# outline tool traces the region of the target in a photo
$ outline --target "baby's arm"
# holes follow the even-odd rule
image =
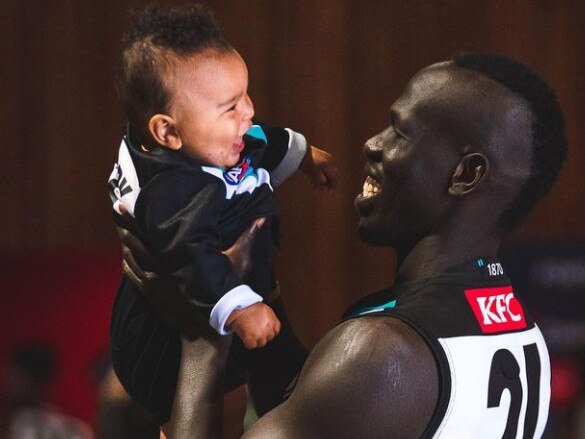
[[[252,349],[262,347],[277,336],[280,331],[281,325],[273,310],[266,304],[259,302],[244,308],[238,309],[232,312],[228,318],[226,326],[235,332],[242,341],[247,349]]]
[[[338,172],[332,156],[328,153],[318,148],[309,145],[306,139],[303,135],[288,128],[277,128],[264,125],[255,125],[253,131],[258,137],[261,132],[268,146],[261,159],[260,166],[268,170],[271,176],[271,182],[274,187],[278,186],[299,169],[308,178],[315,189],[333,190],[337,185]]]
[[[298,169],[311,181],[313,188],[323,190],[331,190],[336,188],[338,180],[338,171],[334,161],[333,156],[325,151],[310,145]]]

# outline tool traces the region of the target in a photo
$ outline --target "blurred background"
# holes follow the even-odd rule
[[[357,219],[352,203],[365,178],[361,148],[365,140],[386,127],[389,106],[417,70],[463,51],[499,52],[516,58],[540,72],[556,90],[565,113],[570,155],[557,186],[502,250],[520,294],[539,317],[553,354],[553,406],[547,434],[551,438],[585,438],[585,406],[582,389],[585,336],[584,302],[585,278],[585,147],[585,127],[580,116],[585,100],[585,2],[553,0],[362,0],[208,0],[224,29],[225,35],[247,61],[250,77],[250,92],[258,117],[275,125],[288,126],[305,134],[311,143],[336,155],[342,178],[340,187],[332,194],[312,193],[307,181],[296,175],[276,191],[282,210],[282,249],[278,255],[277,272],[294,327],[309,347],[337,322],[345,307],[363,295],[392,282],[395,258],[390,250],[366,247],[355,234]],[[67,419],[74,418],[83,424],[77,429],[108,437],[98,421],[106,415],[103,399],[124,401],[123,393],[108,381],[108,329],[110,310],[120,276],[120,252],[111,218],[106,184],[126,122],[113,86],[118,47],[131,9],[145,4],[137,0],[4,0],[0,13],[1,47],[0,125],[4,144],[0,157],[1,183],[0,248],[0,393],[4,410],[14,376],[14,364],[29,364],[28,373],[43,387],[42,396]],[[44,353],[54,367],[39,380],[35,356]],[[125,418],[144,423],[142,415],[133,411]],[[14,360],[33,349],[28,362]],[[128,430],[118,437],[132,437]]]

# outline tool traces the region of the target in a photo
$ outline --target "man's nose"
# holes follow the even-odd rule
[[[382,157],[382,147],[381,142],[379,136],[374,136],[366,141],[363,148],[363,151],[367,158],[373,161],[380,161]]]

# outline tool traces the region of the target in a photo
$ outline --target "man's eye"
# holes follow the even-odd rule
[[[390,118],[390,127],[393,133],[394,138],[401,139],[406,139],[406,135],[405,137],[396,127],[396,119],[394,113],[391,113]]]
[[[392,129],[393,134],[396,139],[404,140],[405,138],[405,136],[393,126]]]

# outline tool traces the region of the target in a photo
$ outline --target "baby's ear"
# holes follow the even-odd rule
[[[182,146],[182,142],[177,130],[174,119],[170,116],[163,114],[155,114],[150,119],[148,125],[149,131],[153,139],[162,146],[174,150],[179,150]]]

